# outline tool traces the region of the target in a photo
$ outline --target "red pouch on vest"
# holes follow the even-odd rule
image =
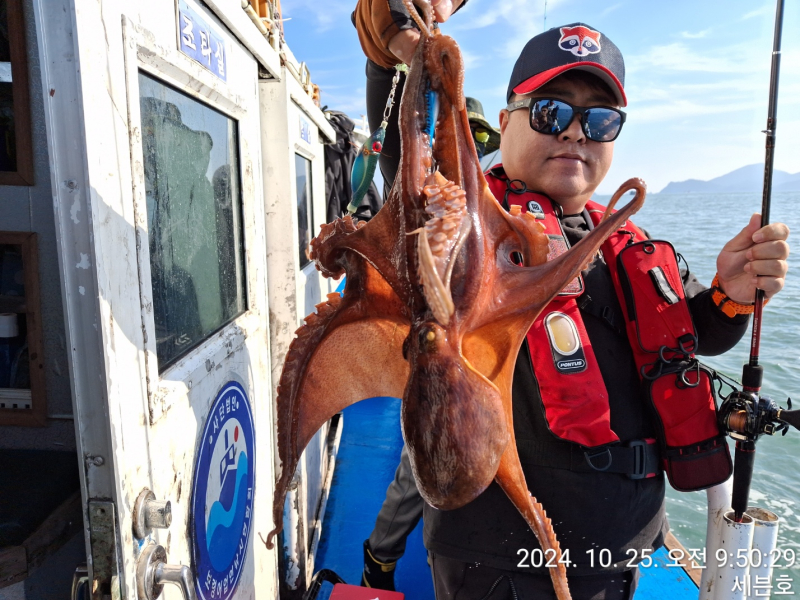
[[[709,371],[694,359],[679,361],[663,367],[660,373],[650,379],[645,375],[647,395],[658,415],[657,423],[661,430],[660,440],[664,467],[671,484],[677,491],[696,491],[716,485],[728,479],[733,467],[725,437],[719,433],[713,385]]]
[[[732,474],[732,463],[725,437],[719,431],[714,391],[710,374],[694,357],[696,335],[687,304],[674,249],[667,241],[649,240],[628,245],[618,255],[619,280],[628,312],[629,339],[637,339],[638,344],[632,344],[635,360],[643,380],[648,397],[657,415],[664,468],[673,487],[680,491],[700,490],[725,481]]]

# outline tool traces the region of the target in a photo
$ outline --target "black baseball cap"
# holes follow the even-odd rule
[[[551,29],[532,38],[525,46],[516,62],[512,72],[507,92],[507,102],[515,94],[525,94],[533,91],[567,70],[574,69],[586,70],[596,75],[608,85],[614,93],[618,104],[624,107],[627,103],[624,87],[625,70],[623,57],[617,46],[599,31],[584,23],[574,23]]]

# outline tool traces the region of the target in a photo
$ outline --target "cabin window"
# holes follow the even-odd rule
[[[47,417],[45,393],[42,345],[41,310],[39,296],[38,245],[36,234],[25,232],[0,232],[0,425],[45,426]]]
[[[296,188],[298,224],[299,256],[301,269],[311,261],[307,255],[307,249],[312,237],[314,229],[311,171],[311,161],[299,154],[295,154]]]
[[[28,79],[24,24],[21,0],[0,0],[0,185],[33,185],[33,169],[31,139]]]
[[[162,371],[247,309],[246,302],[241,195],[239,173],[237,121],[144,73],[139,73],[139,81],[144,172],[150,260],[158,365]]]

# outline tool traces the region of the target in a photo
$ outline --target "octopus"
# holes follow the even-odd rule
[[[526,334],[540,311],[591,261],[607,237],[619,228],[644,203],[644,183],[630,179],[613,196],[601,223],[583,240],[555,259],[547,260],[549,240],[535,217],[515,206],[506,212],[487,187],[472,140],[463,93],[463,62],[457,43],[434,28],[429,1],[419,0],[421,15],[405,0],[422,33],[408,76],[399,114],[402,152],[399,171],[385,206],[367,224],[346,216],[323,226],[308,251],[323,275],[334,279],[346,274],[345,292],[332,294],[305,319],[288,350],[277,392],[278,450],[282,465],[274,494],[274,528],[266,543],[271,549],[280,530],[285,497],[302,451],[321,426],[335,414],[361,399],[381,396],[402,397],[401,427],[421,496],[432,506],[446,511],[466,505],[496,481],[534,532],[542,548],[558,566],[550,571],[558,599],[570,598],[560,546],[546,512],[527,488],[514,437],[511,388],[515,361]],[[430,137],[431,93],[439,97],[432,145]],[[632,188],[636,196],[621,210],[612,210],[618,199]]]

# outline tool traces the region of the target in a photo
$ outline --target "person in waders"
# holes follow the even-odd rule
[[[665,480],[680,491],[700,490],[728,479],[733,468],[724,436],[718,429],[710,376],[694,355],[718,355],[732,348],[747,330],[756,287],[771,297],[782,289],[787,270],[788,228],[779,222],[762,228],[757,214],[720,250],[715,279],[706,288],[687,268],[680,269],[672,244],[651,238],[629,221],[612,235],[586,269],[535,320],[518,355],[513,382],[513,416],[517,447],[529,489],[548,512],[568,565],[569,585],[574,600],[630,599],[634,594],[638,576],[637,563],[662,545],[669,529],[664,508]],[[485,174],[491,191],[507,210],[513,203],[534,214],[551,237],[551,252],[562,252],[581,240],[600,220],[604,207],[590,200],[611,166],[614,145],[626,120],[625,69],[621,52],[608,37],[586,23],[571,23],[534,36],[522,50],[509,79],[506,107],[500,114],[502,164],[493,165]],[[492,483],[482,495],[460,509],[444,511],[423,504],[424,535],[437,599],[556,598],[546,564],[536,567],[531,558],[542,551],[533,533],[497,484]],[[372,536],[365,544],[365,584],[376,574],[391,574],[392,560]],[[355,20],[367,56],[377,47],[389,52],[369,19]],[[402,460],[396,477],[408,490],[394,506],[411,496],[413,481],[407,460]],[[361,0],[355,16],[376,12],[387,0]],[[744,219],[720,216],[720,227]],[[380,514],[393,514],[388,495]],[[687,222],[686,236],[692,236],[691,222]]]

